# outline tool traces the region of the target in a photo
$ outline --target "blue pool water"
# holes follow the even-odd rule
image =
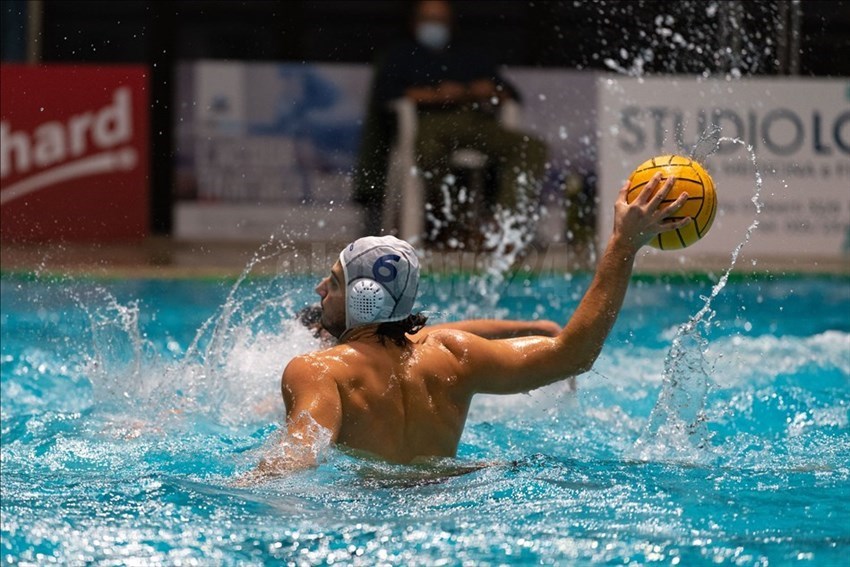
[[[251,488],[234,488],[232,478],[255,465],[261,449],[278,431],[283,409],[278,393],[279,373],[292,356],[318,347],[315,338],[290,320],[293,312],[312,300],[313,280],[299,277],[255,278],[234,287],[233,281],[44,279],[7,275],[2,278],[2,453],[2,564],[249,565],[278,562],[364,564],[730,564],[843,564],[850,546],[850,278],[770,277],[731,280],[711,305],[712,311],[690,333],[677,332],[704,304],[715,280],[647,279],[633,283],[625,308],[593,371],[581,377],[576,395],[559,384],[526,395],[476,398],[456,459],[413,468],[363,461],[331,449],[320,468]],[[462,314],[565,320],[585,289],[587,276],[514,277],[495,307],[478,308],[465,278],[448,276],[426,281],[422,305],[442,321]],[[462,475],[457,468],[484,463],[489,465]]]

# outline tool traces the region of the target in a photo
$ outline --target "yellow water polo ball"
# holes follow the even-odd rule
[[[678,155],[662,155],[646,161],[636,168],[630,176],[627,200],[630,204],[657,172],[662,172],[662,181],[656,190],[660,189],[664,181],[672,175],[677,179],[661,206],[668,205],[676,200],[683,191],[690,197],[676,215],[668,218],[679,219],[689,216],[694,221],[683,228],[666,231],[659,234],[650,241],[649,245],[662,250],[682,249],[697,242],[708,232],[716,215],[717,201],[714,182],[705,169],[697,162],[690,158]]]

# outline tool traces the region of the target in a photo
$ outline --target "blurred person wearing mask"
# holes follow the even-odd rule
[[[414,38],[390,49],[378,66],[372,88],[370,113],[379,113],[384,131],[383,145],[367,131],[362,145],[361,164],[356,175],[355,198],[365,205],[372,201],[373,211],[378,210],[383,194],[386,161],[381,162],[375,157],[387,151],[393,123],[388,108],[393,100],[406,96],[416,104],[418,113],[416,149],[416,163],[426,182],[426,202],[431,203],[433,211],[441,211],[444,205],[443,187],[450,173],[449,158],[455,149],[468,148],[482,152],[497,166],[498,186],[491,205],[515,212],[525,203],[533,205],[536,201],[545,166],[546,146],[542,141],[523,133],[505,129],[498,121],[497,111],[505,99],[519,100],[517,92],[500,74],[497,66],[482,49],[455,42],[454,13],[450,3],[443,0],[424,0],[415,3],[412,18]],[[365,166],[363,159],[374,160],[374,167]]]

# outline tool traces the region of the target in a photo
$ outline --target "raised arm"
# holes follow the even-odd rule
[[[433,332],[445,330],[458,330],[473,334],[488,339],[499,339],[532,336],[543,336],[550,337],[557,336],[562,328],[555,322],[546,320],[530,321],[487,319],[472,319],[469,320],[429,325],[413,335],[414,339],[423,338]]]
[[[560,334],[555,338],[534,337],[489,341],[467,334],[457,334],[446,341],[446,346],[455,352],[462,364],[464,382],[472,392],[507,394],[528,391],[589,370],[595,361],[620,311],[628,286],[637,251],[659,232],[685,226],[691,221],[689,217],[679,220],[669,219],[684,203],[688,196],[684,195],[667,207],[661,206],[674,181],[671,177],[656,195],[652,196],[661,179],[657,174],[647,185],[636,200],[629,204],[626,199],[629,187],[628,182],[622,187],[615,205],[614,231],[608,245],[599,262],[594,278],[578,307]]]

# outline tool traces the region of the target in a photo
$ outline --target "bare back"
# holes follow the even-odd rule
[[[337,346],[317,354],[327,365],[327,371],[336,383],[341,403],[341,421],[337,442],[353,449],[369,452],[391,461],[406,463],[418,456],[454,456],[465,423],[471,396],[456,386],[460,365],[458,358],[442,343],[441,333],[401,347],[391,343],[358,342]]]

